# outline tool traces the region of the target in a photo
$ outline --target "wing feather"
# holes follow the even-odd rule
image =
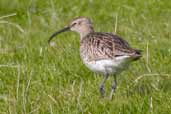
[[[81,40],[80,50],[81,56],[85,56],[90,60],[95,60],[111,58],[111,59],[116,57],[117,56],[125,56],[123,55],[134,56],[132,55],[136,54],[136,50],[132,49],[129,45],[128,42],[119,37],[119,36],[111,34],[112,33],[104,33],[95,32],[91,33]]]

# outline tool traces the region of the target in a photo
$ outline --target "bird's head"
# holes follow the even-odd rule
[[[74,31],[80,34],[81,39],[82,38],[88,34],[94,31],[93,28],[92,24],[90,20],[91,19],[89,19],[85,17],[78,17],[80,18],[76,18],[71,21],[69,25],[58,31],[51,35],[51,36],[48,41],[50,42],[55,36],[63,32],[67,31],[71,30],[69,31]]]

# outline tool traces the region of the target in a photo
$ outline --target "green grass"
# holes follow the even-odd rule
[[[66,0],[62,1],[56,0],[12,0],[1,0],[0,3],[0,113],[3,114],[51,114],[134,114],[169,114],[171,111],[171,56],[171,0],[110,0],[106,1],[94,0],[85,1],[73,0],[74,1]],[[143,56],[141,60],[133,63],[129,69],[118,75],[118,87],[116,92],[112,101],[108,99],[110,89],[111,79],[106,82],[106,97],[102,99],[99,97],[98,88],[99,83],[102,79],[102,77],[88,70],[83,64],[79,55],[79,35],[72,32],[65,33],[60,35],[54,39],[56,46],[51,48],[46,41],[52,33],[68,24],[70,20],[78,16],[85,16],[90,18],[94,23],[94,27],[96,31],[115,32],[129,42],[134,48],[143,49]],[[12,16],[3,17],[12,14]]]

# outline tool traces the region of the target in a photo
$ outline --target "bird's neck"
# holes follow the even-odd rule
[[[94,31],[93,27],[91,27],[87,28],[82,29],[81,33],[80,31],[80,38],[82,39],[89,34],[93,32],[94,32]]]

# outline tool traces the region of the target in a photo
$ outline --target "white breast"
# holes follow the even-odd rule
[[[85,59],[83,59],[84,64],[91,70],[95,72],[103,73],[107,73],[106,72],[110,74],[114,74],[118,73],[124,69],[124,68],[128,67],[129,61],[130,61],[129,56],[119,56],[121,57],[117,57],[113,59],[106,59],[94,61],[88,61]]]

